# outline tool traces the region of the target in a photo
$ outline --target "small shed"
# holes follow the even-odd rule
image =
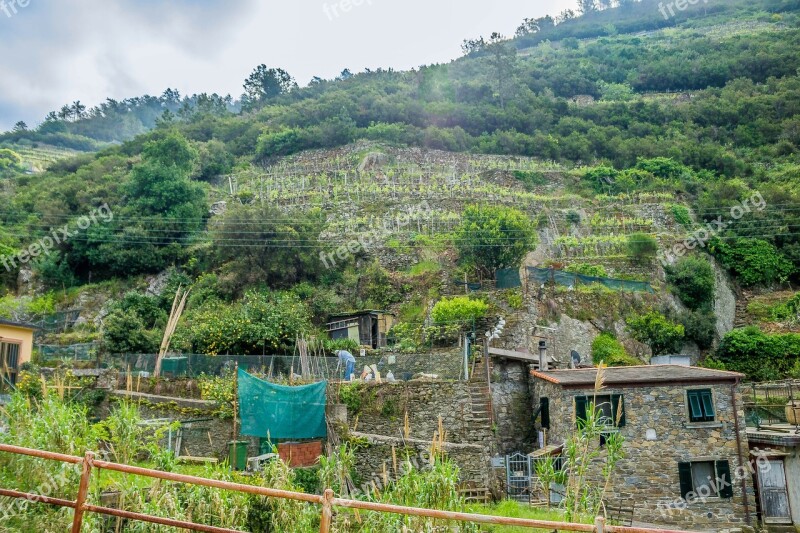
[[[33,347],[33,334],[37,328],[32,325],[0,319],[0,391],[4,391],[11,385],[16,385],[17,376],[22,364],[30,361]]]
[[[370,346],[374,349],[385,347],[387,343],[387,335],[394,323],[395,316],[387,311],[377,310],[364,310],[330,316],[327,328],[330,338],[334,340],[343,339],[350,339],[363,346]]]

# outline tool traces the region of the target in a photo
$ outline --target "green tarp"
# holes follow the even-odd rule
[[[326,437],[327,433],[325,417],[327,381],[304,386],[291,387],[273,384],[254,377],[240,368],[238,374],[238,390],[239,412],[241,423],[241,435],[275,439],[306,439]]]

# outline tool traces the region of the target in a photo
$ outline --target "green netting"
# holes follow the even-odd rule
[[[654,292],[650,284],[646,282],[623,280],[601,277],[588,276],[552,269],[532,267],[527,267],[527,275],[529,284],[536,285],[546,284],[551,282],[563,286],[575,286],[579,284],[587,284],[598,283],[610,289],[635,292]],[[522,285],[519,273],[516,269],[497,270],[496,287],[500,289],[506,289],[518,287]]]
[[[644,282],[614,279],[610,278],[589,276],[571,273],[558,270],[532,267],[528,267],[527,270],[529,282],[537,285],[551,282],[565,286],[575,286],[580,283],[586,285],[594,283],[598,283],[610,289],[615,290],[638,292],[645,292],[654,293],[650,283]]]
[[[326,437],[327,433],[325,417],[327,381],[304,386],[291,387],[273,384],[254,377],[240,368],[238,374],[238,396],[242,435],[274,439],[305,439]]]
[[[522,284],[518,269],[502,269],[497,271],[496,276],[496,289],[508,289],[520,287]]]

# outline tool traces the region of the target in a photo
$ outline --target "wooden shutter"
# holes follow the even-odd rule
[[[713,396],[710,390],[701,391],[701,400],[703,405],[705,418],[709,421],[713,421],[715,418],[715,412],[713,402]]]
[[[575,399],[575,413],[576,423],[578,427],[582,427],[585,423],[587,411],[588,397],[586,396],[576,396]]]
[[[690,410],[690,421],[699,421],[703,419],[703,412],[699,394],[698,391],[688,391],[688,399]]]
[[[549,399],[550,398],[544,397],[540,399],[541,424],[542,428],[550,429],[550,426]]]
[[[692,478],[691,462],[678,462],[678,469],[680,481],[680,485],[681,497],[686,498],[687,495],[694,490]]]
[[[624,427],[626,422],[625,414],[624,395],[615,394],[611,395],[612,413],[612,418],[616,427]],[[619,420],[617,418],[619,412]]]
[[[715,467],[717,478],[717,482],[719,485],[719,496],[722,498],[733,498],[733,487],[729,461],[725,460],[715,461]]]

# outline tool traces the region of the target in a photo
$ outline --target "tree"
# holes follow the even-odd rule
[[[654,310],[643,315],[636,315],[628,319],[627,323],[628,329],[634,339],[650,346],[653,356],[678,353],[682,347],[685,334],[684,326],[670,321],[663,315]]]
[[[508,44],[505,37],[498,32],[494,32],[490,37],[489,41],[485,48],[491,55],[491,61],[494,71],[497,84],[497,93],[499,97],[501,108],[505,108],[505,99],[509,78],[513,77],[513,70],[515,65],[516,55],[516,49]]]
[[[487,273],[493,274],[497,269],[507,267],[517,267],[523,258],[536,244],[536,234],[531,220],[526,214],[515,209],[499,206],[485,206],[470,206],[465,209],[460,227],[456,230],[454,236],[455,244],[461,255],[462,259]]]
[[[628,236],[627,244],[629,255],[635,260],[639,262],[645,262],[651,259],[655,256],[658,249],[658,243],[654,236],[643,233],[633,233]]]
[[[582,15],[586,15],[598,11],[597,0],[577,0],[578,8]]]
[[[345,68],[336,79],[338,81],[342,81],[352,79],[353,75],[349,68]]]
[[[27,124],[23,121],[18,121],[14,126],[12,130],[15,133],[28,131],[28,128]]]
[[[280,68],[268,68],[263,64],[258,66],[244,82],[244,87],[245,93],[243,97],[246,109],[254,109],[259,107],[265,103],[270,99],[289,92],[297,87],[296,83],[289,73]]]
[[[484,50],[487,44],[483,37],[481,36],[477,39],[465,39],[462,44],[461,48],[463,53],[467,55]]]
[[[75,101],[70,107],[73,120],[77,121],[85,117],[86,106],[79,101]]]
[[[675,287],[675,292],[682,302],[691,310],[710,307],[714,300],[715,286],[715,275],[711,264],[706,260],[700,257],[688,256],[680,259],[675,265],[666,267],[666,280]]]
[[[521,37],[539,32],[541,28],[540,29],[539,23],[539,19],[535,19],[525,18],[520,26],[516,30],[515,37]]]
[[[322,270],[320,263],[321,253],[320,234],[324,225],[324,218],[320,212],[313,210],[307,213],[289,216],[277,208],[266,205],[242,205],[229,208],[224,215],[215,219],[211,228],[212,248],[216,262],[224,267],[219,281],[227,293],[238,294],[244,287],[262,284],[273,286],[289,285],[305,279],[313,281]]]

